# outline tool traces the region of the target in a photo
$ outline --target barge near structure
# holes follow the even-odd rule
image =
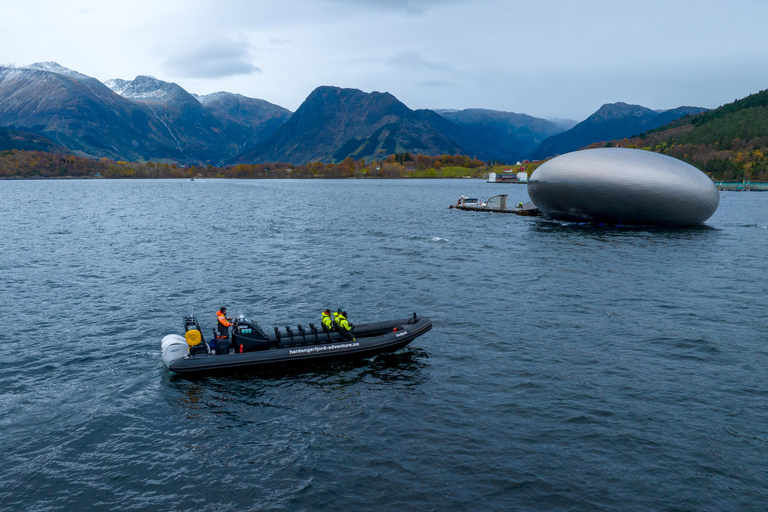
[[[466,211],[479,212],[506,213],[511,213],[523,216],[537,216],[542,214],[532,202],[520,203],[514,207],[508,207],[508,194],[502,194],[492,197],[485,202],[481,202],[477,199],[464,196],[460,197],[456,204],[450,204],[448,208]]]
[[[528,175],[524,168],[521,168],[520,171],[515,173],[510,170],[506,172],[498,174],[494,172],[490,172],[488,176],[488,183],[505,184],[511,183],[512,184],[526,184],[528,180]]]

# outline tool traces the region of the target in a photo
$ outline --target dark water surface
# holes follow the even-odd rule
[[[0,308],[2,348],[0,380],[0,509],[13,510],[143,509],[148,510],[768,510],[768,254],[768,193],[723,193],[718,213],[702,228],[680,230],[626,229],[557,223],[545,219],[453,211],[446,207],[462,194],[486,197],[506,191],[514,202],[527,199],[525,186],[490,185],[476,180],[426,181],[113,181],[0,181]],[[407,316],[416,311],[433,319],[434,329],[403,350],[370,358],[252,374],[186,379],[171,375],[160,362],[160,339],[181,329],[181,316],[194,308],[207,336],[221,304],[271,326],[319,321],[321,309],[345,307],[354,323]]]

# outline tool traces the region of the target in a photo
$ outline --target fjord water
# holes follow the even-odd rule
[[[187,510],[765,510],[768,506],[768,384],[766,336],[768,329],[768,193],[722,193],[720,209],[704,226],[691,229],[613,228],[447,209],[461,193],[484,198],[506,192],[514,203],[527,198],[524,186],[486,184],[478,180],[310,181],[91,181],[0,181],[0,317],[3,321],[0,385],[0,502],[5,510],[154,509]],[[233,375],[186,379],[167,372],[159,356],[160,338],[181,331],[181,316],[195,310],[208,337],[219,305],[251,316],[265,326],[318,322],[322,308],[346,307],[352,323],[407,316],[415,311],[432,319],[433,330],[398,352],[368,358]]]

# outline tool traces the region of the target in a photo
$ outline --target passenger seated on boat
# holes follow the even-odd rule
[[[344,312],[339,313],[339,319],[338,323],[340,331],[344,337],[350,339],[355,342],[355,337],[352,335],[351,330],[353,326],[349,323],[346,317],[347,315],[346,311],[342,311]]]
[[[322,312],[321,324],[330,332],[333,330],[333,323],[331,317],[331,313],[330,309],[327,309]]]
[[[229,334],[229,328],[231,325],[232,318],[226,316],[227,308],[222,306],[217,313],[217,322],[218,334],[217,338],[228,338]]]

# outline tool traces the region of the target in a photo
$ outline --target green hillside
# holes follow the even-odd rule
[[[646,149],[666,154],[685,161],[701,169],[716,180],[741,180],[768,181],[768,163],[765,157],[768,152],[768,89],[705,113],[685,117],[655,130],[646,132],[635,138],[612,141],[607,144]]]
[[[70,153],[65,148],[40,135],[10,129],[0,126],[0,151],[14,150],[35,151],[46,151],[64,153]]]

